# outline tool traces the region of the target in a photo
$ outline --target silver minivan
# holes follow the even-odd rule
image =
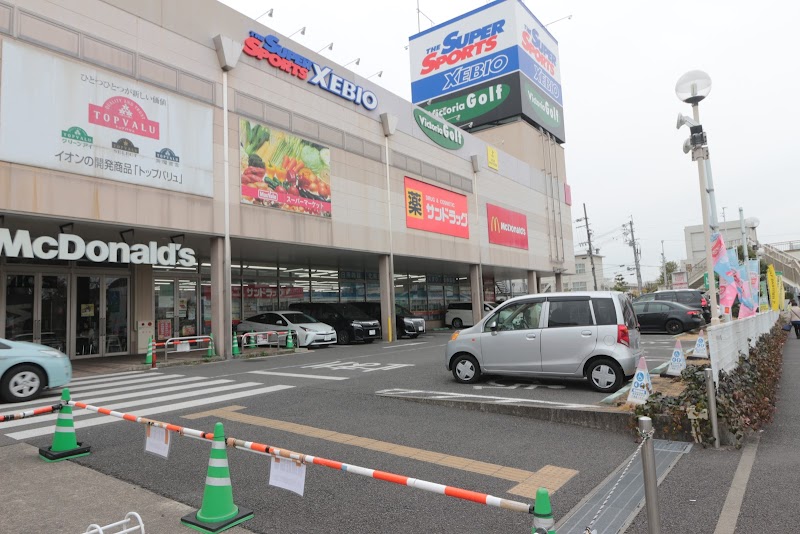
[[[629,297],[623,293],[612,291],[593,291],[526,295],[510,299],[499,306],[474,326],[454,333],[446,347],[446,367],[459,383],[474,383],[484,374],[513,376],[587,378],[594,389],[606,393],[618,391],[626,379],[634,375],[636,363],[642,354],[637,320]]]

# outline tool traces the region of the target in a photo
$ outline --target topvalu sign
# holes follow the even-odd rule
[[[172,243],[160,247],[157,242],[152,241],[147,244],[137,244],[129,245],[123,242],[107,242],[96,240],[87,242],[79,236],[72,234],[59,234],[57,238],[49,236],[43,236],[32,239],[28,230],[18,230],[13,236],[7,228],[0,228],[0,256],[47,260],[55,259],[67,261],[87,260],[93,262],[102,262],[194,267],[197,263],[193,249]]]

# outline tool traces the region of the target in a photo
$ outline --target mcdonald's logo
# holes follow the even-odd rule
[[[494,232],[500,232],[501,228],[500,222],[498,217],[494,216],[491,219],[491,230]]]
[[[488,238],[490,243],[508,246],[528,250],[527,221],[525,214],[517,212],[487,203]]]

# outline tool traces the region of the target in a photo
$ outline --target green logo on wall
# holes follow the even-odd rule
[[[92,144],[94,139],[86,133],[82,128],[75,126],[61,132],[62,138],[68,139],[85,143]]]
[[[432,114],[452,123],[461,123],[470,121],[492,110],[504,102],[510,93],[510,86],[505,84],[496,84],[462,96],[439,102],[423,107]]]
[[[560,127],[561,123],[561,116],[560,112],[555,106],[551,104],[548,98],[544,96],[531,84],[526,82],[525,86],[527,102],[532,106],[535,114],[541,121],[541,126],[556,127]]]
[[[453,150],[459,150],[464,144],[463,132],[458,128],[450,124],[431,117],[421,110],[416,109],[413,111],[417,124],[421,129],[433,142],[446,149]]]

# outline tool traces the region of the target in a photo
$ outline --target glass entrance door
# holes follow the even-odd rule
[[[76,315],[75,356],[101,356],[128,352],[129,310],[129,300],[128,296],[129,282],[128,277],[94,275],[77,275],[75,286],[75,311]]]
[[[172,337],[181,337],[198,335],[198,316],[197,312],[198,298],[197,292],[199,284],[197,279],[156,278],[155,283],[155,293],[154,297],[155,303],[156,335],[157,341],[164,341]]]
[[[12,340],[33,342],[53,347],[62,351],[67,351],[68,285],[66,275],[35,274],[8,274],[6,278],[6,313],[5,336]]]

